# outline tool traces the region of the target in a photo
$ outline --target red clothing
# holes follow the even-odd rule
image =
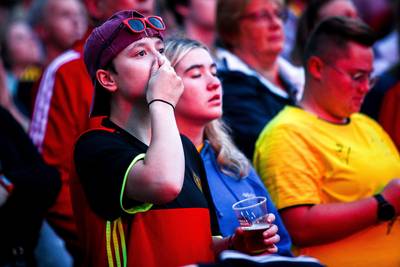
[[[49,211],[48,220],[66,242],[68,246],[76,246],[76,228],[72,208],[69,190],[69,177],[72,167],[72,155],[74,144],[79,135],[93,125],[98,125],[98,120],[89,120],[89,114],[94,91],[92,83],[85,66],[82,55],[83,51],[83,41],[77,44],[73,49],[65,52],[55,59],[46,69],[41,79],[35,103],[30,131],[29,134],[34,143],[41,152],[46,163],[57,168],[60,173],[62,181],[62,186],[61,191],[56,202]]]
[[[390,89],[385,93],[382,104],[379,116],[379,122],[385,130],[390,136],[394,142],[398,150],[400,151],[400,81],[395,86]]]

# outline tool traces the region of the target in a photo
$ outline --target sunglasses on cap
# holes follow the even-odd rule
[[[151,28],[158,31],[162,31],[166,29],[166,27],[161,17],[157,16],[151,16],[147,17],[134,17],[126,19],[118,26],[110,36],[107,41],[103,43],[98,54],[96,61],[96,66],[99,66],[100,60],[104,51],[116,38],[118,34],[124,26],[126,27],[134,33],[139,33],[144,32],[147,28]]]
[[[156,30],[163,30],[167,29],[161,17],[155,16],[148,16],[150,17],[138,18],[140,17],[129,18],[124,20],[123,23],[132,31],[136,33],[144,32],[147,27],[148,26]]]

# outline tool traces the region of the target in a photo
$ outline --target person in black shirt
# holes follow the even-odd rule
[[[94,30],[85,44],[84,59],[89,73],[95,82],[95,96],[91,116],[106,116],[101,129],[93,129],[82,135],[76,143],[74,155],[76,170],[80,180],[72,183],[73,195],[91,208],[82,207],[81,211],[76,210],[80,223],[86,223],[90,233],[86,233],[86,265],[91,266],[109,266],[113,264],[128,266],[179,266],[199,262],[213,262],[215,252],[228,247],[228,240],[217,241],[213,243],[212,235],[219,232],[215,222],[215,216],[208,187],[202,162],[195,148],[188,139],[180,136],[175,122],[174,108],[183,90],[183,83],[164,56],[164,47],[162,31],[166,28],[161,18],[153,16],[145,17],[136,11],[123,11],[117,13],[102,25]],[[271,237],[276,236],[276,231],[271,231]]]

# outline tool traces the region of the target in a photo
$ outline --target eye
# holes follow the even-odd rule
[[[365,74],[367,73],[358,72],[353,75],[352,76],[352,80],[357,81],[355,82],[360,82],[364,81],[369,78],[369,75]]]
[[[145,50],[142,50],[138,51],[135,55],[135,56],[140,57],[142,57],[146,55],[146,54]]]
[[[191,78],[200,78],[201,76],[201,74],[197,73],[199,74],[195,74],[191,75]]]
[[[160,48],[159,51],[160,54],[164,54],[165,48]]]

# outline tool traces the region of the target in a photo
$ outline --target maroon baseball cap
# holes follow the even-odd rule
[[[86,42],[84,48],[84,60],[89,74],[95,86],[95,92],[92,104],[91,112],[90,116],[96,116],[109,115],[110,109],[110,103],[111,93],[102,87],[96,78],[96,73],[98,69],[105,69],[120,52],[132,43],[146,37],[157,37],[163,40],[162,31],[166,28],[161,18],[153,16],[146,17],[136,11],[130,10],[124,10],[116,13],[101,25],[93,30]],[[133,20],[132,25],[129,22],[129,27],[124,21],[131,18],[142,18],[145,27],[138,21]],[[154,27],[150,25],[154,18],[161,21],[164,28],[160,27]],[[144,28],[138,31],[133,30],[136,26]],[[136,25],[137,21],[140,24]]]

